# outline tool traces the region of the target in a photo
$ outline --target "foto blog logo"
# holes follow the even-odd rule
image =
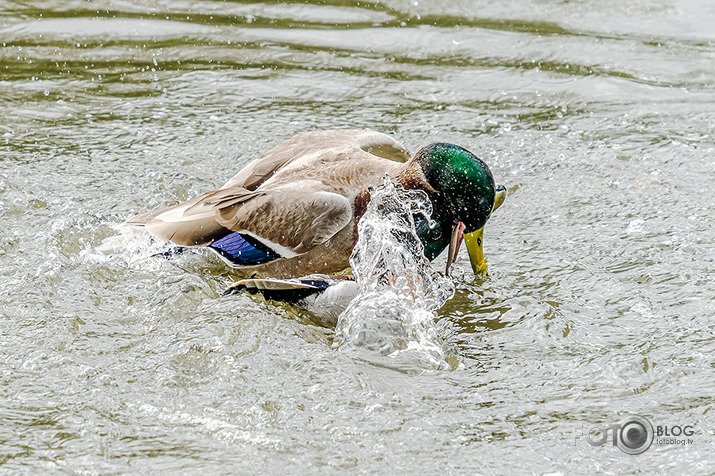
[[[586,441],[593,447],[603,446],[608,442],[610,430],[613,447],[616,446],[626,454],[635,455],[642,454],[650,448],[654,441],[660,445],[684,445],[693,443],[692,438],[685,438],[694,435],[694,429],[692,425],[657,426],[655,429],[649,420],[639,415],[631,415],[616,423],[605,428],[593,427],[585,436]]]

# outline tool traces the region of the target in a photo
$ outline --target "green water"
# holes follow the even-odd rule
[[[121,473],[336,473],[391,474],[407,470],[428,474],[712,474],[715,301],[713,212],[715,204],[715,4],[707,0],[564,1],[548,0],[323,2],[111,1],[54,0],[41,2],[5,0],[0,11],[0,473],[116,474]],[[452,371],[394,368],[386,358],[369,363],[332,349],[333,330],[314,324],[310,315],[243,295],[221,297],[225,279],[196,263],[102,257],[93,249],[132,214],[194,196],[221,185],[254,156],[301,131],[345,127],[369,128],[393,134],[413,151],[434,140],[458,143],[484,158],[511,195],[486,228],[485,245],[491,277],[473,281],[465,253],[455,268],[456,295],[439,313],[437,328],[460,364]],[[692,425],[692,444],[654,444],[645,454],[629,457],[611,444],[592,448],[582,436],[593,427],[608,427],[634,412],[659,425]]]

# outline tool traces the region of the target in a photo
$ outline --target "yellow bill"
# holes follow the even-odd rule
[[[475,275],[486,275],[487,271],[487,265],[483,250],[483,233],[484,229],[483,227],[471,233],[467,233],[463,234],[463,239],[469,255],[471,265]]]
[[[447,274],[451,265],[454,261],[458,252],[460,242],[463,240],[468,252],[472,269],[476,275],[487,275],[487,263],[483,251],[483,237],[484,227],[481,228],[471,233],[461,233],[464,229],[464,225],[459,223],[453,231],[452,240],[450,244],[450,249],[448,257]],[[506,188],[501,185],[497,187],[495,197],[492,213],[503,203],[506,197]]]

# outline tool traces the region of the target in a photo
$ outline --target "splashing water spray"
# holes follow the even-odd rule
[[[455,292],[450,279],[435,271],[423,253],[423,246],[415,230],[414,215],[422,215],[429,220],[432,211],[430,202],[425,192],[420,190],[405,190],[402,186],[394,184],[386,177],[382,185],[371,190],[371,198],[366,212],[358,224],[359,239],[350,258],[350,263],[359,287],[359,292],[337,319],[335,346],[340,350],[357,352],[370,361],[370,353],[394,358],[397,365],[404,364],[410,367],[445,369],[453,367],[435,323],[436,312]]]

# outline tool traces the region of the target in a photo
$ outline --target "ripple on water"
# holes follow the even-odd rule
[[[7,35],[17,38],[29,37],[33,38],[38,36],[52,39],[100,37],[110,38],[114,40],[127,39],[146,39],[166,37],[178,37],[216,33],[218,29],[212,26],[185,22],[150,19],[128,18],[48,18],[40,20],[16,23],[0,31],[0,35]]]
[[[539,1],[364,2],[312,1],[297,3],[44,0],[0,2],[0,284],[0,472],[192,473],[383,472],[418,468],[422,473],[711,474],[713,332],[713,129],[713,12],[709,0]],[[497,179],[509,187],[510,198],[490,220],[484,242],[491,275],[473,281],[465,253],[454,266],[455,294],[433,320],[432,305],[409,308],[400,289],[384,307],[379,294],[353,308],[375,318],[367,348],[352,345],[360,327],[345,320],[350,335],[315,325],[307,314],[245,296],[223,297],[222,269],[201,257],[170,261],[148,259],[153,246],[146,237],[127,238],[112,258],[94,251],[128,215],[193,197],[223,183],[247,162],[293,134],[314,128],[366,127],[391,132],[413,151],[430,142],[447,141],[465,146],[487,160]],[[692,446],[653,445],[644,456],[628,458],[611,446],[592,448],[581,437],[584,430],[617,422],[629,412],[644,414],[655,424],[693,424],[696,432]],[[378,327],[386,311],[414,320],[424,339],[405,331],[405,322]]]

